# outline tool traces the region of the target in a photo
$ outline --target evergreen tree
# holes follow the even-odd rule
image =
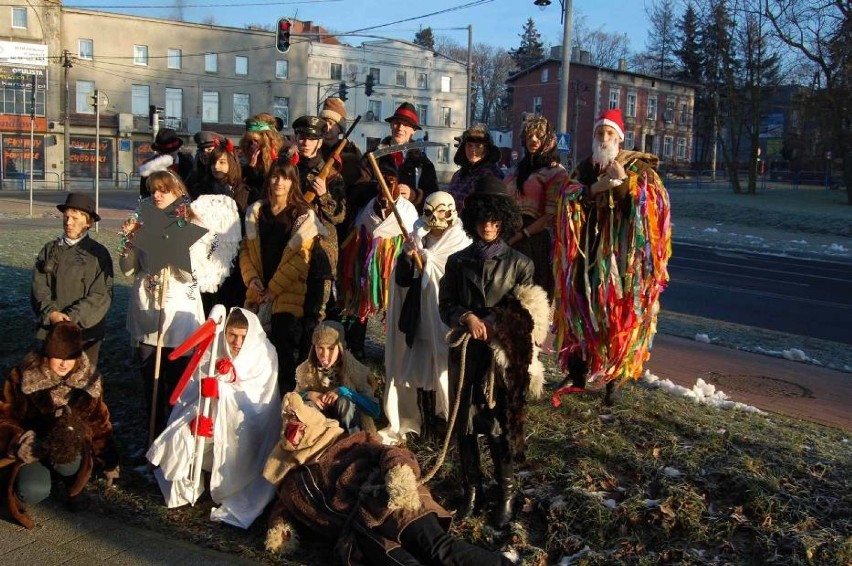
[[[676,23],[675,0],[653,0],[648,14],[651,24],[646,44],[647,48],[647,56],[654,61],[654,74],[664,78],[672,77],[677,72],[673,57],[677,42],[676,37],[677,27]]]
[[[426,27],[417,32],[414,37],[413,43],[421,46],[434,51],[435,46],[435,42],[433,34],[431,27]]]
[[[690,2],[677,25],[677,46],[674,53],[679,63],[676,75],[678,79],[698,84],[700,82],[704,63],[700,35],[698,16],[692,3]]]
[[[536,28],[533,19],[529,18],[524,26],[523,32],[519,35],[521,42],[518,48],[510,50],[509,53],[518,70],[523,70],[541,62],[545,59],[545,47],[541,40],[540,34]]]

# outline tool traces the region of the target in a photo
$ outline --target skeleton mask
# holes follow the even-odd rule
[[[422,220],[427,227],[431,229],[446,229],[453,225],[457,217],[457,213],[454,198],[448,192],[438,191],[431,194],[425,199]]]

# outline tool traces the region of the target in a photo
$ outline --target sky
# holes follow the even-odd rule
[[[532,17],[545,45],[562,45],[561,6],[559,0],[544,9],[534,5],[534,0],[434,0],[422,3],[387,0],[289,0],[281,2],[262,0],[179,0],[183,5],[184,20],[200,22],[212,16],[215,24],[242,28],[248,24],[273,24],[282,16],[313,22],[337,33],[368,29],[365,34],[411,41],[420,27],[431,27],[435,36],[448,36],[463,45],[467,44],[467,25],[473,26],[473,41],[507,49],[516,48],[520,42],[519,36],[527,19]],[[608,32],[628,33],[631,40],[631,51],[643,50],[647,23],[643,18],[643,0],[618,0],[607,3],[596,0],[572,1],[574,14],[584,16],[589,29],[605,28]],[[135,15],[171,19],[176,13],[174,6],[179,2],[163,0],[66,0],[65,6],[118,11]],[[345,41],[355,45],[373,38],[351,37]]]

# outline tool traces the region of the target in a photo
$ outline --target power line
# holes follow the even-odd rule
[[[275,1],[265,2],[233,3],[234,4],[216,3],[185,4],[179,7],[186,8],[240,7],[263,6],[274,6],[304,4],[315,4],[336,2],[340,2],[344,0],[297,0],[290,2]],[[133,5],[66,5],[65,8],[76,9],[74,8],[95,10],[102,9],[122,9],[126,10],[141,9],[173,9],[177,7],[174,3],[169,4]],[[56,4],[40,4],[28,3],[32,8],[55,8]],[[1,7],[9,7],[20,6],[20,3],[0,3]]]
[[[494,0],[476,0],[466,4],[434,12],[412,17],[374,26],[354,30],[339,35],[357,35],[358,32],[370,31],[397,24],[411,21],[420,20],[425,18],[452,12],[484,4],[490,3]]]

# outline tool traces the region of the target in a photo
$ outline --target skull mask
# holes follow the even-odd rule
[[[431,194],[425,199],[422,220],[425,225],[430,229],[446,229],[453,225],[457,217],[457,214],[454,197],[445,191],[438,191]]]

